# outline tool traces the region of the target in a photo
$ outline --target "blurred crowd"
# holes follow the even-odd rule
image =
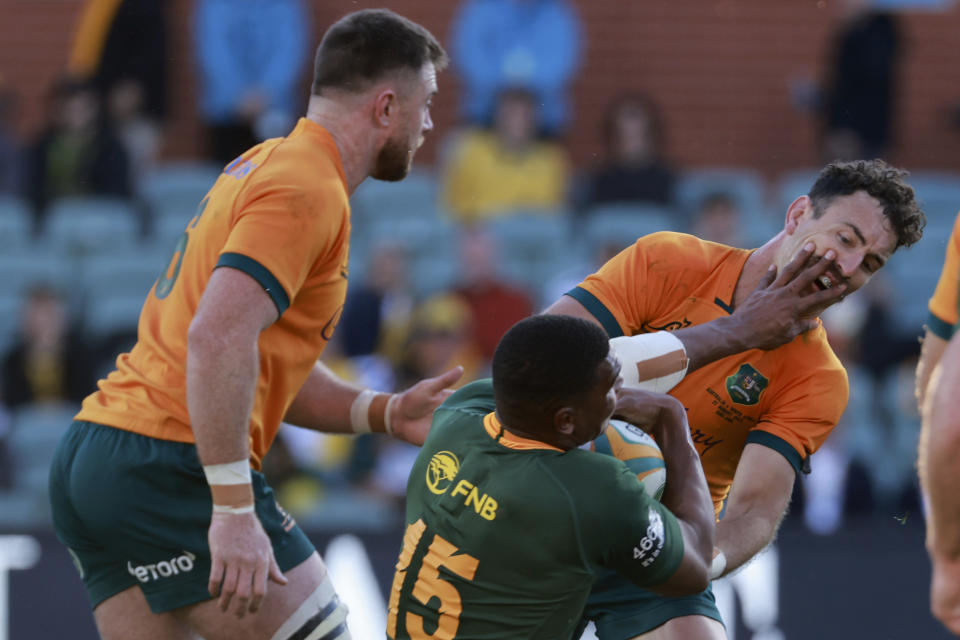
[[[337,330],[323,360],[340,374],[375,389],[394,391],[460,363],[467,369],[461,384],[488,374],[493,349],[506,328],[556,299],[639,235],[668,228],[734,246],[757,246],[780,228],[786,200],[804,194],[814,176],[806,170],[772,183],[757,169],[677,166],[671,159],[668,133],[656,96],[632,91],[614,99],[594,126],[605,153],[589,166],[574,166],[564,141],[573,118],[571,93],[585,44],[583,26],[570,0],[463,0],[456,11],[446,41],[460,85],[457,129],[440,132],[442,152],[435,168],[420,168],[402,184],[363,184],[354,199],[350,292]],[[135,337],[136,313],[154,278],[168,265],[176,239],[221,167],[258,141],[287,133],[299,115],[301,82],[316,35],[304,0],[194,0],[192,14],[197,110],[205,127],[205,156],[192,163],[170,163],[162,154],[166,119],[168,3],[161,0],[87,0],[63,78],[50,88],[42,132],[22,140],[16,129],[18,97],[0,83],[0,217],[21,215],[29,222],[22,243],[7,252],[62,266],[0,283],[0,307],[20,320],[0,325],[0,489],[17,492],[17,466],[30,464],[17,444],[33,442],[25,431],[40,427],[46,406],[68,416]],[[914,291],[909,315],[890,307],[897,278],[880,276],[865,290],[824,317],[836,350],[851,371],[851,408],[823,451],[813,457],[813,472],[798,488],[798,514],[815,532],[831,533],[849,516],[882,508],[898,515],[918,507],[912,468],[917,419],[910,392],[925,298],[932,292],[938,255],[934,249],[928,291]],[[329,523],[332,512],[353,523],[375,512],[392,518],[401,504],[414,448],[389,438],[330,436],[285,427],[264,468],[284,505],[302,520]],[[896,17],[853,2],[838,25],[821,87],[797,98],[820,122],[823,159],[883,156],[895,138],[896,63],[899,52]],[[109,241],[97,242],[70,225],[110,201],[132,230],[124,241],[116,219],[108,220]],[[136,256],[124,266],[109,260],[118,253]],[[133,293],[112,283],[130,280]]]

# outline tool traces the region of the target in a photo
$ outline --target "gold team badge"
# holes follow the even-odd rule
[[[726,378],[726,389],[731,399],[737,404],[750,405],[756,405],[762,393],[769,384],[769,380],[750,364],[742,364],[736,374]]]
[[[433,455],[429,462],[426,474],[426,484],[430,491],[439,495],[446,492],[459,470],[460,463],[457,457],[452,453],[448,451],[440,451]]]

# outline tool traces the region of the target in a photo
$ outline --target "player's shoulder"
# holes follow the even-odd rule
[[[457,411],[480,412],[484,415],[494,410],[495,406],[492,379],[484,378],[467,384],[457,390],[446,399],[437,410],[440,411]]]
[[[602,497],[604,502],[609,497],[621,496],[625,493],[643,492],[635,476],[621,460],[609,455],[605,455],[584,449],[574,449],[557,456],[544,457],[540,461],[553,480],[565,488],[573,501],[582,509],[588,508]]]
[[[847,373],[845,368],[829,343],[826,331],[822,323],[818,323],[817,327],[798,336],[792,341],[776,349],[777,355],[781,362],[781,367],[799,374],[814,373],[819,377],[825,377],[834,382],[841,381],[847,385]]]
[[[642,251],[648,255],[648,261],[665,261],[674,269],[694,269],[711,270],[731,256],[749,253],[749,251],[705,240],[691,234],[668,231],[660,231],[639,238],[633,246],[634,250]]]

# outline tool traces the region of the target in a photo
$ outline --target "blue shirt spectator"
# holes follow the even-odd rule
[[[453,63],[463,77],[461,113],[470,123],[488,125],[492,119],[496,98],[506,88],[521,87],[533,92],[539,107],[541,131],[553,134],[561,132],[570,121],[570,100],[568,87],[581,58],[581,27],[579,18],[570,4],[564,0],[466,0],[453,23],[451,48]]]
[[[298,110],[296,91],[308,50],[309,18],[302,0],[199,0],[195,6],[194,39],[200,78],[200,110],[213,135],[214,157],[227,162],[233,158],[232,151],[218,148],[218,131],[226,140],[235,139],[240,152],[259,140],[287,133]],[[238,128],[246,129],[246,135],[239,135]]]

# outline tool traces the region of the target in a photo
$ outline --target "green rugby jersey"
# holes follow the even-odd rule
[[[684,551],[678,521],[663,505],[649,498],[632,472],[618,459],[581,449],[563,451],[537,441],[520,438],[503,430],[495,416],[492,383],[489,379],[471,383],[455,393],[436,411],[432,428],[412,470],[407,487],[406,530],[390,595],[387,629],[389,638],[452,640],[507,638],[562,640],[573,635],[592,584],[600,567],[615,569],[642,587],[666,581],[677,569]]]

